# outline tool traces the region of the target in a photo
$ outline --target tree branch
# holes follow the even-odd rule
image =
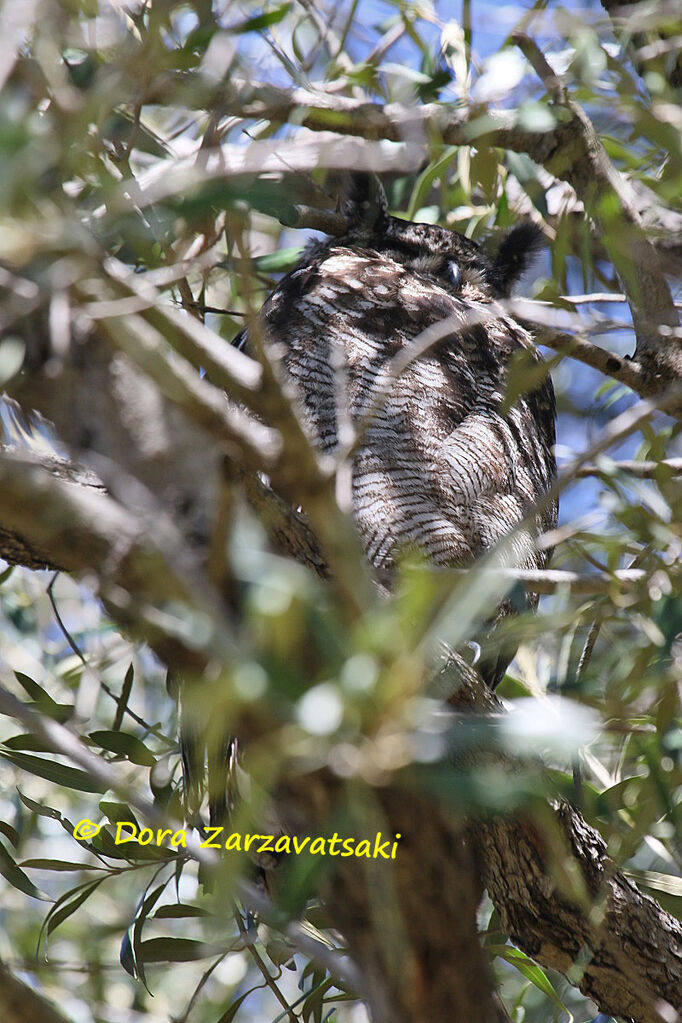
[[[589,893],[590,905],[586,908],[565,897],[554,883],[549,884],[551,852],[538,828],[528,819],[499,818],[482,824],[479,832],[484,853],[484,879],[491,897],[512,940],[537,961],[562,972],[605,1013],[643,1023],[671,1023],[682,1010],[682,924],[636,888],[608,857],[603,839],[572,807],[562,803],[554,812],[569,854],[578,866]]]
[[[677,327],[679,319],[655,249],[645,232],[633,192],[610,161],[587,115],[578,104],[568,99],[549,68],[552,79],[549,83],[544,68],[546,61],[534,40],[519,32],[514,39],[524,53],[539,69],[540,77],[553,93],[558,109],[567,115],[558,130],[562,133],[562,147],[554,151],[543,163],[548,170],[570,182],[584,203],[586,209],[602,227],[604,243],[628,298],[637,340],[636,356],[644,371],[660,389],[669,379],[682,379],[682,344],[676,341],[666,343],[660,332],[661,326]]]
[[[479,576],[491,575],[495,578],[512,584],[519,581],[528,593],[543,594],[550,594],[567,587],[575,595],[593,595],[604,594],[643,582],[648,577],[648,573],[639,569],[630,569],[616,570],[612,574],[603,572],[585,573],[552,569],[542,570],[529,570],[499,567],[487,569],[474,569]],[[472,569],[442,568],[432,569],[436,574],[450,576],[454,579],[468,576]]]
[[[82,576],[98,575],[99,592],[113,617],[129,631],[148,641],[167,665],[190,674],[205,667],[212,647],[215,657],[228,655],[230,624],[218,596],[214,593],[199,564],[170,522],[159,514],[150,514],[146,523],[142,515],[124,508],[88,477],[83,481],[77,469],[67,474],[62,460],[37,461],[0,453],[0,490],[2,494],[0,553],[5,559],[33,567],[52,567]],[[189,635],[172,634],[173,606],[200,617],[212,626],[200,651]]]
[[[299,89],[287,90],[268,85],[232,81],[216,102],[236,116],[264,118],[282,124],[295,115],[298,123],[311,130],[358,136],[367,140],[388,139],[394,141],[415,140],[424,147],[426,137],[435,137],[450,145],[491,145],[526,153],[556,176],[569,181],[589,212],[604,229],[604,241],[628,297],[637,339],[637,358],[647,379],[648,394],[660,390],[666,381],[682,377],[682,343],[662,338],[658,330],[662,326],[676,327],[678,317],[654,247],[645,234],[635,194],[611,163],[586,113],[571,100],[555,103],[556,128],[540,133],[522,130],[513,111],[490,111],[482,107],[454,108],[439,104],[406,107],[396,104],[385,105]],[[532,40],[520,36],[526,49],[538,50]],[[619,231],[613,232],[614,220],[619,224]]]
[[[0,962],[0,1012],[4,1023],[68,1023],[66,1017],[48,1000],[15,976],[4,964]]]
[[[669,470],[671,475],[677,476],[682,475],[682,459],[664,459],[658,462],[654,461],[638,461],[632,460],[610,461],[605,464],[589,464],[579,467],[575,473],[575,478],[582,478],[594,475],[610,475],[615,472],[624,472],[637,478],[644,479],[657,478],[662,469],[664,474]]]

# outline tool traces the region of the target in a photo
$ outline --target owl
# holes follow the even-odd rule
[[[541,361],[527,331],[503,310],[498,299],[506,297],[536,251],[540,239],[535,226],[522,222],[506,236],[493,257],[456,231],[390,216],[383,191],[375,178],[355,178],[353,194],[345,207],[347,235],[311,245],[296,268],[283,278],[261,308],[264,337],[273,345],[293,386],[309,433],[322,453],[339,454],[342,420],[353,424],[358,435],[352,459],[352,507],[363,547],[379,578],[390,588],[396,562],[410,548],[438,566],[468,566],[529,516],[532,526],[516,532],[512,541],[514,564],[526,568],[544,568],[547,554],[538,551],[533,538],[556,525],[557,503],[541,502],[554,480],[555,404],[549,374],[507,407],[505,401],[510,362],[522,352],[532,365]],[[479,670],[492,688],[499,682],[514,651],[484,644]],[[507,599],[495,614],[495,623],[518,608],[518,603]],[[235,342],[248,349],[248,335],[242,334]]]

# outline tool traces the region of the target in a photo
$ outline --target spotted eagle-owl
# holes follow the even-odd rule
[[[346,210],[349,227],[346,236],[310,246],[299,265],[282,279],[261,309],[267,339],[276,344],[299,397],[306,422],[318,446],[327,454],[337,451],[339,404],[345,402],[351,421],[365,427],[352,464],[352,501],[358,529],[369,561],[386,578],[402,548],[416,548],[439,566],[467,566],[533,511],[551,485],[554,474],[555,402],[549,376],[503,411],[509,363],[517,352],[527,351],[532,361],[540,361],[528,332],[503,310],[497,300],[507,296],[537,247],[538,235],[534,226],[522,223],[508,234],[492,259],[475,242],[441,227],[390,217],[379,183],[360,179]],[[537,550],[531,537],[555,526],[556,504],[546,502],[534,516],[534,528],[517,533],[513,541],[516,564],[528,568],[544,567],[546,555]],[[498,649],[480,663],[481,672],[492,687],[500,681],[512,652]],[[397,356],[402,358],[403,370],[388,384]],[[507,599],[496,618],[513,610]],[[410,346],[424,349],[410,362]],[[377,403],[377,387],[388,392]]]

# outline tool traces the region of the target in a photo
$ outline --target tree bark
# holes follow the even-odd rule
[[[671,1023],[682,1010],[682,924],[636,888],[606,855],[605,842],[570,805],[562,804],[554,809],[554,817],[565,839],[567,853],[578,867],[590,899],[582,906],[563,895],[552,878],[550,850],[540,830],[530,820],[501,818],[485,822],[480,829],[484,883],[513,942],[544,966],[559,970],[607,1014],[644,1023]]]
[[[0,963],[0,1015],[4,1023],[70,1023],[67,1019],[52,1003],[19,979],[2,963]]]

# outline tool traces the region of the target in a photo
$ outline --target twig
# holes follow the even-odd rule
[[[270,989],[277,1000],[284,1009],[287,1017],[291,1023],[299,1023],[299,1018],[293,1011],[287,1000],[277,986],[276,981],[281,977],[282,971],[280,967],[278,977],[272,977],[252,941],[246,940],[245,947],[263,976],[266,986]],[[233,917],[241,934],[246,938],[248,936],[238,908],[234,906]]]
[[[503,567],[493,568],[447,568],[435,567],[431,569],[437,576],[450,576],[454,578],[465,578],[473,572],[484,577],[487,573],[493,578],[507,583],[520,582],[527,592],[539,594],[551,594],[562,588],[569,588],[572,593],[579,595],[594,595],[607,594],[615,588],[620,589],[640,583],[648,577],[648,573],[640,569],[627,569],[617,570],[612,573],[602,572],[584,573],[562,570],[533,570]]]
[[[379,65],[390,48],[392,48],[402,37],[406,31],[404,22],[399,20],[385,32],[365,59],[365,64]]]
[[[118,705],[113,726],[113,730],[120,728],[123,714],[126,713],[148,733],[159,735],[158,729],[150,725],[129,708],[123,692],[119,698],[103,679],[97,674],[97,682],[100,688]],[[65,624],[59,611],[54,594],[54,584],[61,573],[56,570],[47,588],[47,594],[51,607],[59,628],[71,649],[81,662],[87,671],[93,671],[92,667],[88,663],[81,650]]]
[[[4,455],[0,457],[0,486],[3,496],[3,531],[17,531],[32,550],[44,550],[48,564],[60,559],[59,569],[80,574],[98,572],[101,596],[107,603],[116,601],[117,612],[133,633],[147,639],[162,659],[190,673],[203,668],[211,654],[220,659],[231,655],[230,622],[219,599],[194,555],[186,547],[170,521],[159,515],[147,524],[97,487],[78,486],[57,477],[48,468],[34,462]],[[201,615],[209,629],[200,651],[187,635],[177,635],[170,640],[163,628],[163,613],[158,609],[175,603]],[[146,604],[147,599],[160,602],[156,608]]]
[[[563,85],[549,64],[544,54],[535,41],[523,32],[515,31],[511,37],[513,42],[517,45],[531,65],[555,101],[562,104],[566,102],[566,94]]]
[[[581,466],[575,473],[575,478],[582,478],[594,475],[610,475],[616,472],[623,472],[641,479],[655,478],[661,468],[668,469],[675,475],[682,475],[682,457],[657,461],[640,461],[632,460],[606,461],[602,464],[589,464]]]
[[[571,154],[569,167],[567,155],[558,152],[544,162],[547,169],[569,180],[585,204],[586,210],[602,223],[604,244],[622,283],[631,310],[637,341],[637,356],[645,371],[659,389],[663,381],[682,378],[682,344],[664,344],[661,334],[661,326],[676,328],[679,321],[668,285],[661,268],[656,250],[644,231],[641,217],[634,200],[634,194],[611,162],[589,118],[583,109],[568,98],[536,43],[523,33],[517,33],[513,39],[533,65],[539,76],[568,117],[561,129],[569,134],[573,145],[565,149]],[[614,218],[619,222],[618,238],[612,228]]]
[[[50,1002],[30,986],[12,974],[4,963],[0,962],[0,1010],[4,1023],[70,1023],[73,1017],[68,1018]]]
[[[226,957],[230,954],[228,950],[220,955],[204,972],[196,986],[182,1015],[174,1019],[173,1023],[186,1023],[187,1020],[196,1002],[199,995],[217,967],[223,962]]]
[[[333,236],[342,236],[348,232],[348,224],[341,211],[319,209],[301,204],[296,204],[283,210],[280,216],[280,223],[291,228],[304,228],[317,230]]]
[[[144,372],[152,378],[165,396],[183,409],[186,415],[204,429],[218,442],[228,442],[235,457],[254,470],[269,471],[281,449],[281,440],[276,430],[262,424],[247,414],[228,404],[222,391],[199,377],[192,366],[179,356],[171,361],[166,355],[167,340],[141,313],[107,318],[101,320],[103,330],[110,341],[130,358]],[[168,312],[167,319],[173,319],[173,314]]]
[[[528,328],[535,342],[579,361],[626,385],[640,395],[657,394],[658,388],[649,383],[639,364],[600,347],[584,337],[551,328],[527,319],[521,321]]]
[[[601,620],[595,619],[591,625],[582,650],[576,670],[576,682],[580,682],[589,663],[601,628]]]
[[[197,303],[195,307],[203,313],[210,313],[233,316],[234,317],[243,317],[247,315],[243,310],[236,310],[216,307],[199,303]]]
[[[564,295],[560,296],[561,300],[576,305],[584,304],[623,303],[627,303],[627,296],[621,293],[615,292],[598,292],[575,295]],[[675,308],[682,309],[682,301],[674,301]]]

